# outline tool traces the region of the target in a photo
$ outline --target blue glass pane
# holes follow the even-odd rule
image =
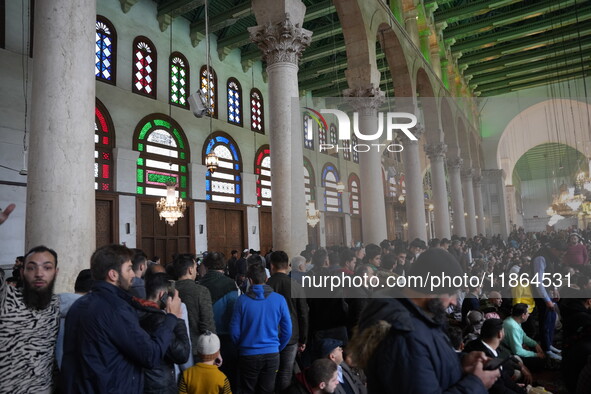
[[[206,200],[211,201],[211,195],[207,194],[206,196]]]
[[[229,144],[230,143],[228,139],[222,136],[218,136],[214,139],[216,139],[216,141],[221,142],[225,144]]]
[[[209,192],[210,190],[210,180],[206,180],[206,191]]]
[[[236,201],[236,203],[241,203],[241,199],[239,198],[237,198]]]
[[[239,172],[240,168],[239,164],[235,164],[234,166],[236,171],[237,169]]]
[[[237,161],[239,160],[238,155],[236,148],[232,143],[230,146],[230,150],[231,149],[233,155],[233,159]]]
[[[241,182],[241,177],[240,176],[236,176],[235,179],[235,180],[239,182],[240,180]]]
[[[208,144],[206,148],[206,154],[209,154],[213,148],[215,144],[215,140],[213,139],[211,139]]]
[[[236,190],[236,194],[240,194],[241,192],[241,190],[240,185],[236,185],[235,190]]]

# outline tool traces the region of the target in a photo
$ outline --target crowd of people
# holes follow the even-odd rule
[[[540,392],[537,375],[545,370],[562,370],[562,380],[569,393],[588,393],[591,386],[591,285],[589,270],[587,232],[531,233],[515,230],[506,241],[499,236],[443,239],[384,242],[355,247],[317,248],[311,245],[292,259],[283,250],[262,254],[252,250],[233,251],[228,258],[217,251],[198,256],[182,253],[164,264],[138,250],[119,245],[100,246],[91,257],[90,268],[79,273],[73,293],[54,294],[53,288],[58,271],[58,253],[47,246],[37,246],[16,260],[12,277],[0,273],[0,393],[393,393],[513,393]],[[430,277],[443,274],[458,277],[467,275],[493,278],[476,287],[458,288],[449,283],[433,289],[418,281],[403,287],[384,286],[391,278]],[[322,294],[306,288],[307,277],[342,276],[376,279],[358,286],[340,286]],[[549,276],[553,281],[518,280],[514,287],[506,282],[511,273],[522,279],[527,272],[528,278]]]

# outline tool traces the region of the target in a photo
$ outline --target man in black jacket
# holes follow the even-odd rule
[[[287,253],[281,251],[275,251],[270,254],[271,270],[272,275],[266,283],[276,292],[284,296],[286,300],[291,317],[292,327],[292,336],[286,347],[280,353],[280,365],[277,375],[276,388],[279,392],[288,387],[291,381],[296,354],[304,350],[306,345],[308,328],[308,307],[303,289],[298,283],[290,278],[287,274],[289,266]]]
[[[191,348],[185,324],[182,319],[178,319],[174,332],[173,338],[160,364],[151,369],[144,369],[145,384],[144,389],[144,394],[174,394],[178,393],[174,364],[182,364],[186,362],[191,352]],[[133,298],[138,305],[141,327],[151,336],[164,322],[167,314],[162,310],[166,305],[166,300],[169,296],[168,291],[169,283],[171,278],[166,273],[157,273],[146,276],[145,287],[147,299]]]

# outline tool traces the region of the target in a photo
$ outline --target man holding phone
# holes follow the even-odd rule
[[[80,298],[71,308],[66,319],[61,388],[63,393],[74,393],[119,392],[129,394],[139,394],[144,392],[144,382],[142,368],[151,369],[159,365],[169,347],[174,336],[173,332],[181,316],[181,302],[177,292],[167,300],[164,310],[166,314],[162,324],[150,335],[140,327],[137,313],[132,304],[132,298],[127,292],[134,276],[131,259],[134,253],[125,246],[113,244],[101,247],[94,252],[91,258],[91,269],[95,282],[90,293]]]

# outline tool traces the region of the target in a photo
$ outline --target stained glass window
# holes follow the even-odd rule
[[[180,52],[175,52],[171,54],[169,62],[170,78],[170,88],[169,97],[170,103],[184,108],[188,108],[188,92],[190,92],[189,76],[190,72],[188,61]]]
[[[325,128],[321,125],[320,125],[318,130],[319,146],[323,146],[323,145],[327,144],[327,132]],[[324,150],[325,153],[328,153],[326,152],[328,151]]]
[[[94,168],[95,182],[95,190],[100,191],[113,191],[113,151],[115,134],[113,130],[113,124],[109,114],[104,105],[97,99],[95,110],[95,150],[94,154],[95,160]]]
[[[358,144],[359,146],[359,141],[357,136],[353,134],[352,139],[352,151],[351,151],[354,164],[355,163],[359,163],[359,152],[356,151]]]
[[[340,180],[338,172],[335,166],[331,163],[327,163],[324,168],[322,174],[322,185],[324,188],[324,194],[325,210],[328,212],[342,212],[342,202],[341,195],[337,191],[337,184]]]
[[[304,147],[308,149],[314,150],[313,126],[312,123],[311,118],[308,112],[305,112],[303,116],[303,131],[304,143]]]
[[[166,196],[166,183],[171,181],[176,183],[176,195],[186,199],[189,187],[188,164],[190,160],[190,152],[186,137],[182,129],[174,120],[164,119],[157,115],[150,115],[139,121],[134,134],[134,149],[140,152],[140,156],[137,161],[137,194],[157,196]]]
[[[340,146],[338,144],[337,129],[336,125],[332,122],[329,127],[329,143],[335,147],[336,147]],[[334,149],[331,153],[332,156],[338,157],[338,150]]]
[[[264,145],[260,147],[255,156],[255,174],[257,177],[256,184],[257,204],[260,206],[272,206],[271,197],[271,165],[269,145]]]
[[[201,67],[200,74],[200,89],[204,97],[208,98],[209,104],[212,110],[212,117],[216,118],[218,117],[217,102],[217,77],[214,69],[210,67],[208,72],[207,64]]]
[[[350,213],[354,215],[361,215],[361,203],[360,182],[359,178],[356,174],[352,173],[349,177],[349,184],[348,186],[350,194],[349,198],[350,202]]]
[[[229,78],[227,84],[227,110],[228,122],[242,127],[242,91],[240,83],[234,78]]]
[[[351,159],[351,141],[349,140],[342,140],[342,150],[344,159],[350,161]]]
[[[206,200],[210,201],[236,203],[238,204],[242,203],[242,184],[241,180],[242,162],[240,152],[236,143],[229,135],[221,132],[216,132],[206,142],[205,148],[203,152],[203,163],[205,163],[205,156],[213,151],[218,156],[218,168],[212,173],[206,171]]]
[[[155,47],[149,39],[140,35],[134,40],[133,47],[133,73],[132,92],[144,95],[152,98],[156,98],[157,56]]]
[[[305,196],[306,202],[311,201],[309,200],[316,201],[315,179],[314,172],[311,162],[304,156],[304,178]]]
[[[251,130],[257,132],[264,134],[265,133],[264,124],[264,112],[263,97],[261,93],[257,88],[252,88],[250,95],[250,101],[251,123]]]
[[[110,83],[115,85],[116,79],[116,53],[117,37],[115,29],[109,20],[101,16],[97,16],[96,27],[95,65],[95,73],[96,79]]]

